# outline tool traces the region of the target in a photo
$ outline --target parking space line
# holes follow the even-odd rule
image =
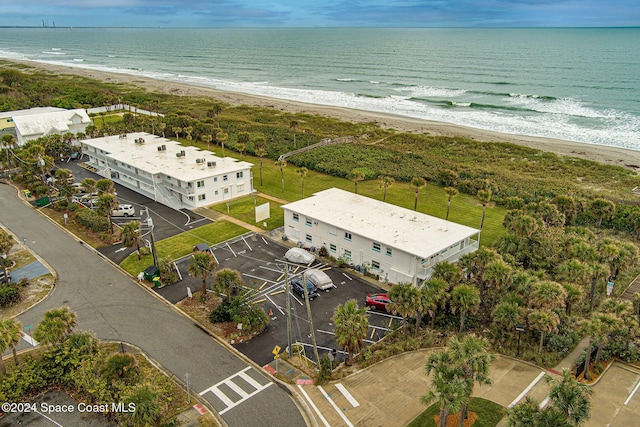
[[[275,281],[272,281],[259,276],[257,276],[245,273],[242,273],[243,276],[246,276],[255,279],[259,280],[263,280],[266,282],[273,283],[271,284],[276,284],[279,282]]]
[[[274,292],[272,292],[268,295],[276,295],[282,293],[286,292],[285,291],[284,289],[281,289]]]
[[[532,389],[542,378],[545,374],[545,372],[540,372],[538,376],[520,393],[508,407],[508,408],[512,408],[514,406]]]
[[[269,282],[265,281],[264,281],[262,285],[258,288],[258,290],[262,290],[266,284]]]
[[[340,383],[336,383],[335,385],[336,387],[344,396],[354,408],[360,406],[359,402],[355,399],[347,389]]]
[[[625,406],[628,405],[628,404],[633,397],[636,392],[640,386],[640,377],[637,381],[636,379],[636,383],[632,391],[629,395],[627,399],[624,404]]]
[[[318,390],[322,393],[329,402],[334,409],[340,416],[346,424],[350,427],[354,427],[354,426],[336,404],[331,397],[325,391],[321,386],[317,386]]]
[[[308,395],[301,385],[297,384],[299,385],[297,385],[300,391],[318,416],[324,425],[326,427],[331,427],[331,426],[324,417],[315,404]]]
[[[265,298],[269,300],[284,317],[285,314],[283,310],[281,310],[281,309],[268,295],[265,295]]]
[[[253,251],[253,250],[244,237],[245,236],[241,236],[242,239],[249,249],[249,250]]]
[[[51,418],[41,413],[41,412],[37,410],[33,411],[35,412],[41,416],[42,417],[48,420],[54,424],[59,427],[65,427],[61,424],[60,424]]]
[[[261,236],[262,239],[267,246],[269,245],[269,244],[264,237],[265,236]]]
[[[237,257],[236,253],[233,250],[228,242],[226,242],[226,244],[228,248],[232,253],[235,256],[233,257]]]

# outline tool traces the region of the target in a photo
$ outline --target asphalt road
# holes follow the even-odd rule
[[[23,325],[37,325],[46,310],[66,305],[77,313],[79,329],[92,331],[102,340],[119,340],[136,345],[178,378],[184,378],[188,372],[192,389],[200,393],[214,408],[223,413],[222,417],[231,426],[273,425],[288,426],[304,426],[305,422],[294,400],[278,386],[270,383],[270,379],[203,332],[188,319],[140,287],[101,257],[64,232],[18,198],[14,189],[8,185],[0,184],[0,221],[11,230],[56,271],[59,277],[59,283],[47,299],[19,317]],[[237,387],[230,387],[232,381]]]

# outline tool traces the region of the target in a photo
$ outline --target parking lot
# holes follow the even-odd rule
[[[277,344],[284,350],[287,346],[285,280],[301,276],[309,268],[320,268],[332,278],[335,288],[325,291],[321,291],[318,297],[310,301],[311,313],[320,358],[335,348],[339,348],[334,339],[331,318],[336,307],[350,299],[355,299],[360,307],[364,307],[364,301],[367,294],[382,290],[345,271],[331,268],[325,264],[316,261],[306,265],[295,264],[287,261],[284,256],[289,247],[258,234],[251,233],[211,248],[221,268],[231,268],[240,272],[247,287],[252,290],[252,301],[263,306],[266,313],[270,313],[271,321],[266,330],[259,336],[245,343],[236,344],[236,348],[259,364],[265,364],[274,359],[272,351]],[[309,320],[304,300],[297,293],[291,292],[291,309],[292,341],[301,343],[304,347],[307,356],[314,360]],[[372,343],[376,341],[401,320],[399,317],[376,311],[369,314],[370,325],[366,343]]]
[[[320,358],[335,348],[339,348],[334,339],[331,318],[336,307],[350,299],[355,299],[360,307],[364,307],[365,298],[368,293],[381,292],[382,290],[346,271],[334,269],[317,261],[308,265],[294,264],[285,260],[284,255],[289,248],[283,244],[254,233],[250,233],[211,248],[220,268],[230,268],[241,272],[243,280],[252,291],[252,301],[262,306],[266,313],[271,313],[269,326],[261,335],[246,343],[236,344],[236,348],[258,363],[265,364],[274,359],[272,351],[277,344],[284,350],[287,346],[285,283],[287,271],[289,280],[299,277],[310,268],[319,268],[331,277],[335,287],[328,291],[320,291],[320,295],[310,302],[316,341]],[[155,239],[158,241],[212,222],[206,218],[187,210],[178,211],[165,206],[116,183],[117,198],[119,203],[133,205],[136,216],[113,217],[114,224],[123,224],[134,219],[145,224],[148,212],[153,221]],[[308,357],[315,359],[306,307],[298,294],[291,292],[291,305],[292,341],[302,344]],[[189,276],[187,268],[190,255],[175,261],[182,280],[176,284],[155,290],[172,303],[176,303],[187,296],[187,286],[193,290],[200,288],[200,280]],[[383,312],[371,311],[369,318],[370,325],[366,343],[374,343],[402,319]],[[119,263],[135,250],[119,244],[99,249],[102,253],[114,262]],[[80,166],[81,161],[58,164],[62,168],[69,168],[73,173],[77,183],[86,178],[100,179],[100,176]],[[148,239],[148,227],[143,228],[143,234]],[[339,354],[338,359],[344,358],[344,354]]]

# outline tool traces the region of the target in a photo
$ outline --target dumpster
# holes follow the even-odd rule
[[[157,277],[158,281],[160,277],[160,272],[159,268],[153,265],[146,268],[143,273],[144,275],[144,279],[150,282],[154,282],[154,281]]]
[[[35,205],[38,207],[42,207],[47,205],[50,203],[50,199],[49,196],[45,196],[41,198],[40,198],[35,201]]]

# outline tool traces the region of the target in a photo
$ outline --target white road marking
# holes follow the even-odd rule
[[[354,427],[354,426],[336,404],[333,400],[324,390],[321,386],[317,386],[317,387],[329,402],[337,413],[338,413],[345,423],[350,427]]]
[[[29,335],[22,331],[21,332],[22,339],[23,339],[28,343],[34,347],[36,347],[39,343]]]
[[[336,387],[345,397],[354,408],[359,406],[360,404],[359,403],[351,394],[341,383],[336,383]]]
[[[323,416],[315,404],[308,395],[301,385],[298,384],[298,388],[305,398],[309,403],[324,425],[326,427],[331,427],[331,426]]]
[[[218,413],[222,415],[273,384],[272,382],[268,382],[266,385],[262,385],[247,375],[246,371],[251,370],[250,365],[244,369],[232,375],[201,392],[198,394],[201,396],[208,392],[212,392],[226,407]],[[223,384],[224,384],[231,389],[241,397],[240,399],[234,402],[218,388]],[[255,390],[249,393],[244,390],[232,380],[237,377],[241,378],[254,388]]]
[[[635,386],[630,394],[624,404],[625,406],[628,405],[628,404],[633,397],[636,392],[640,386],[640,377],[636,382]]]
[[[532,389],[542,378],[545,374],[545,372],[541,372],[520,394],[514,400],[508,407],[508,408],[512,408],[514,406]]]

